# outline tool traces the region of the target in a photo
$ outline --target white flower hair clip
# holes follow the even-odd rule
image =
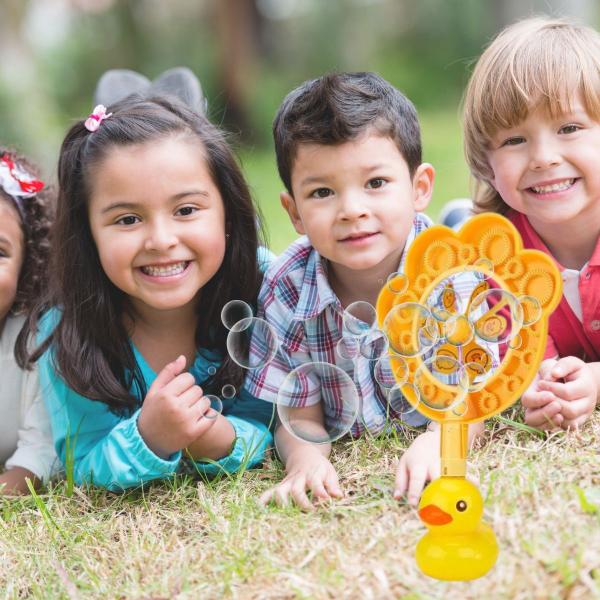
[[[106,107],[100,104],[95,107],[93,111],[86,120],[84,124],[87,130],[91,132],[97,131],[103,121],[113,115],[110,113],[106,114]]]

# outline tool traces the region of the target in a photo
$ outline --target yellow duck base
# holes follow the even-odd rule
[[[476,579],[486,574],[495,564],[498,554],[498,548],[495,535],[490,526],[481,523],[476,530],[467,534],[447,535],[429,532],[424,535],[417,544],[416,553],[417,564],[422,572],[429,576],[440,580],[457,581],[464,581]]]

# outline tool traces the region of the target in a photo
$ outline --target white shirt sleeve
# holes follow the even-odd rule
[[[6,469],[17,467],[24,468],[32,472],[45,483],[62,469],[54,448],[49,418],[41,396],[37,368],[37,364],[32,371],[26,371],[23,376],[23,383],[21,393],[21,417],[18,435],[17,449],[6,462]]]

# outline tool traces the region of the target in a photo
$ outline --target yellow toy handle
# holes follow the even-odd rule
[[[468,442],[468,424],[457,421],[449,421],[441,422],[441,475],[444,477],[465,477],[466,473]]]

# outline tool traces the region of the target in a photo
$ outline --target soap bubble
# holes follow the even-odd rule
[[[355,338],[351,337],[342,337],[338,342],[336,346],[337,354],[342,358],[352,360],[358,356],[359,350],[359,343]]]
[[[486,349],[477,346],[465,352],[464,361],[466,370],[470,381],[469,390],[471,392],[478,391],[483,388],[486,382],[495,374],[499,367],[497,363],[494,367],[494,360],[492,354]]]
[[[386,283],[387,287],[392,293],[397,294],[401,294],[405,292],[408,288],[408,277],[404,273],[398,272],[394,272],[389,275]]]
[[[467,401],[463,400],[457,404],[453,406],[452,411],[452,413],[456,416],[461,417],[465,415],[468,411],[468,406]]]
[[[465,367],[453,358],[449,356],[433,356],[422,362],[415,372],[412,383],[418,392],[420,402],[429,409],[442,412],[451,410],[465,399],[469,389],[469,377]]]
[[[517,299],[523,311],[523,326],[528,326],[533,324],[541,318],[542,314],[542,308],[538,299],[532,296],[524,295],[517,298]]]
[[[218,415],[222,413],[223,407],[221,399],[218,396],[210,394],[203,396],[210,401],[210,407],[204,415],[205,418],[210,419],[217,419]]]
[[[380,333],[378,334],[380,335],[366,336],[361,340],[360,347],[360,354],[368,360],[377,360],[383,356],[388,350],[389,344],[386,336]]]
[[[235,324],[244,319],[251,318],[253,317],[253,312],[251,307],[246,302],[239,300],[231,300],[224,305],[221,312],[221,319],[224,325],[227,329],[231,330]]]
[[[438,340],[439,336],[437,322],[429,310],[421,304],[409,302],[396,305],[388,313],[383,324],[383,330],[387,337],[392,350],[399,355],[409,357],[419,356],[432,348]]]
[[[520,348],[522,344],[522,339],[521,337],[518,333],[517,335],[510,339],[507,344],[509,348],[515,350]]]
[[[483,257],[474,262],[474,266],[479,270],[484,270],[493,273],[494,269],[494,265],[492,261],[485,257]]]
[[[407,380],[409,372],[408,366],[405,360],[400,356],[392,353],[391,355],[382,356],[374,365],[374,378],[383,390],[388,390],[398,383],[403,383]]]
[[[207,371],[210,376],[212,376],[216,374],[217,370],[218,369],[214,366],[212,365],[208,367]]]
[[[230,357],[240,366],[247,369],[255,369],[265,366],[274,358],[279,346],[279,341],[273,327],[263,319],[253,317],[243,319],[234,325],[227,336],[227,347]]]
[[[230,384],[227,384],[222,387],[221,395],[226,399],[230,399],[236,396],[236,387]]]
[[[405,382],[392,387],[388,395],[388,403],[390,408],[390,412],[393,417],[400,420],[404,420],[409,415],[415,411],[420,401],[420,397],[418,389],[411,382]]]
[[[375,327],[377,318],[376,310],[370,303],[362,301],[358,301],[349,305],[343,313],[343,320],[344,328],[352,335],[356,337],[362,337],[368,334]]]
[[[301,365],[290,372],[280,386],[277,399],[277,410],[280,421],[289,433],[301,440],[317,444],[323,444],[335,441],[350,431],[359,414],[359,397],[352,379],[340,368],[332,364],[320,362],[310,362]],[[307,418],[306,414],[314,414],[315,410],[312,406],[302,407],[294,406],[300,398],[308,397],[319,397],[323,416],[323,424],[314,421],[316,420]]]
[[[467,315],[475,333],[479,338],[485,341],[495,343],[503,343],[517,335],[522,326],[523,320],[523,310],[513,294],[505,290],[497,288],[492,288],[477,295],[472,301]]]
[[[459,313],[448,318],[444,326],[444,334],[447,342],[455,346],[463,346],[470,342],[473,338],[474,333],[472,325],[465,315]]]

